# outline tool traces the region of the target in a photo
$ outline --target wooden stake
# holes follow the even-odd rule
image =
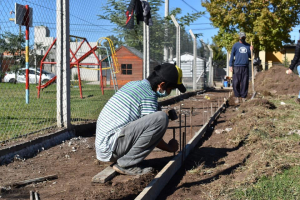
[[[27,180],[14,183],[11,184],[11,186],[15,187],[19,187],[33,183],[41,182],[43,181],[56,179],[59,177],[56,175],[48,175],[50,176],[41,177]]]

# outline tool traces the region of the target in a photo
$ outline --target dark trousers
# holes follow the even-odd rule
[[[246,98],[248,93],[249,79],[249,70],[248,66],[239,66],[233,68],[233,88],[235,96],[238,97]]]

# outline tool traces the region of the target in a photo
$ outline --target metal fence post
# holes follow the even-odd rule
[[[70,123],[70,61],[69,26],[69,0],[57,0],[57,12],[56,10],[57,18],[57,41],[56,46],[57,74],[57,81],[56,79],[57,85],[57,127],[64,127],[69,129],[71,124]]]
[[[214,71],[212,57],[213,59],[213,51],[211,47],[209,46],[211,45],[207,45],[208,48],[210,52],[209,60],[210,66],[209,73],[210,71],[209,76],[210,76],[209,79],[209,86],[212,87],[214,86],[214,77],[213,79],[214,75],[213,77]]]
[[[62,14],[63,16],[62,5],[62,0],[57,0],[57,7],[56,12],[57,18],[56,16],[57,21],[56,26],[57,31],[56,52],[56,59],[57,63],[56,68],[57,66],[56,72],[57,80],[56,78],[57,96],[56,100],[57,102],[57,126],[59,127],[63,127],[63,122],[62,99],[62,62],[63,54],[62,56],[63,50],[62,41],[63,37]]]
[[[197,60],[197,45],[196,38],[191,29],[189,31],[193,39],[193,53],[194,57],[193,64],[193,89],[194,91],[197,90],[196,80],[197,78],[197,68],[196,64]]]
[[[181,67],[181,60],[180,45],[180,26],[174,16],[175,15],[171,15],[171,18],[176,28],[176,64],[180,69]],[[176,94],[179,95],[180,93],[180,92],[177,88],[176,90]]]
[[[70,41],[69,37],[70,33],[69,8],[69,0],[63,0],[63,51],[63,80],[63,119],[64,127],[68,129],[72,128],[71,127],[70,116],[71,116],[70,109],[70,58]]]

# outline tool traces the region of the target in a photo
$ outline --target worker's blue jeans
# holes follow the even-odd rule
[[[299,76],[300,78],[300,64],[297,68]],[[300,100],[300,90],[299,93],[298,97]]]

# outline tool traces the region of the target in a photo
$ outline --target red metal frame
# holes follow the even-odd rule
[[[80,38],[83,39],[81,43],[77,49],[76,48],[75,54],[70,48],[70,54],[71,52],[72,56],[70,59],[70,69],[72,69],[76,64],[78,72],[78,76],[80,92],[80,97],[83,98],[82,93],[81,81],[80,74],[80,70],[79,68],[80,64],[89,65],[98,65],[100,68],[100,84],[102,92],[102,96],[104,93],[103,82],[102,71],[102,67],[101,62],[97,56],[95,52],[98,48],[97,46],[96,46],[92,48],[86,38]],[[46,62],[44,61],[48,55],[50,51],[53,47],[56,42],[56,39],[55,39],[49,48],[41,61],[40,68],[40,72],[39,85],[37,86],[38,90],[38,99],[40,96],[40,89],[43,89],[47,87],[52,84],[56,80],[56,76],[44,84],[42,86],[41,83],[42,69],[44,64],[56,64],[56,62]],[[85,41],[89,47],[91,49],[82,56],[78,58],[76,56],[77,53]],[[97,60],[98,64],[92,63],[81,63],[81,61],[82,61],[90,55],[92,54],[92,52]],[[75,62],[72,62],[73,59],[75,59]]]

